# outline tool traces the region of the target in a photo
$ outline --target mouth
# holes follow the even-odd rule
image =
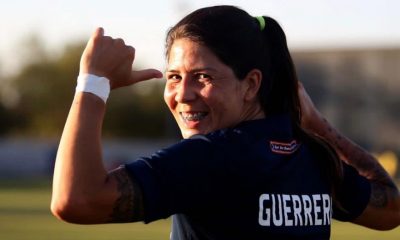
[[[208,114],[207,112],[179,112],[180,115],[182,120],[187,124],[199,122],[205,118]]]

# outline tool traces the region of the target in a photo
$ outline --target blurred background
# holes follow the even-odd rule
[[[182,17],[200,7],[221,4],[227,4],[239,6],[254,16],[267,15],[276,19],[285,31],[299,77],[319,109],[338,129],[375,155],[394,178],[399,180],[400,134],[400,17],[398,13],[400,2],[395,0],[345,0],[327,1],[307,0],[219,1],[213,0],[117,1],[39,0],[33,1],[21,0],[2,3],[0,12],[0,239],[166,239],[169,235],[169,220],[161,221],[146,226],[142,223],[104,226],[79,226],[63,223],[50,216],[49,209],[52,170],[58,143],[74,92],[75,83],[79,68],[79,59],[88,38],[96,27],[103,26],[107,35],[122,38],[136,49],[136,60],[133,68],[156,68],[162,71],[165,67],[164,42],[166,31]],[[124,89],[113,91],[109,99],[104,128],[104,159],[106,166],[110,168],[143,155],[147,155],[178,140],[180,135],[162,99],[164,80],[153,80]],[[382,233],[335,222],[332,231],[332,239],[399,239],[400,233],[398,229]]]

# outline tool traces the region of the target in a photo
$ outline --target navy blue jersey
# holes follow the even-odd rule
[[[350,166],[344,165],[344,178],[335,199],[341,204],[338,209],[332,199],[332,183],[318,163],[328,156],[314,150],[310,143],[304,139],[298,139],[294,136],[289,116],[272,116],[265,119],[244,122],[233,128],[221,130],[205,135],[197,135],[184,140],[147,158],[142,158],[127,165],[125,167],[142,188],[144,201],[145,223],[173,215],[172,239],[266,239],[270,238],[295,239],[329,239],[331,218],[348,221],[360,215],[369,201],[370,187],[369,182]]]

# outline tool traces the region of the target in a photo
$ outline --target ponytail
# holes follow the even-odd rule
[[[259,93],[259,100],[266,114],[276,114],[289,113],[294,123],[300,126],[300,106],[298,94],[298,82],[293,61],[289,52],[287,45],[286,37],[281,27],[274,19],[264,16],[265,24],[265,28],[262,32],[263,46],[263,62],[262,67],[263,79]]]
[[[325,141],[316,135],[308,132],[301,128],[301,110],[298,92],[298,80],[293,61],[288,48],[285,34],[283,30],[277,22],[272,18],[263,16],[265,23],[265,28],[262,32],[263,34],[264,50],[263,79],[259,93],[259,97],[264,110],[268,114],[274,114],[289,113],[293,122],[293,128],[297,136],[304,141],[306,141],[313,151],[318,153],[321,158],[317,163],[323,174],[331,185],[333,196],[338,192],[338,188],[342,179],[342,166],[341,161],[332,147]],[[335,202],[338,207],[340,206],[333,197]]]

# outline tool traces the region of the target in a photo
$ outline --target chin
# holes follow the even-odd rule
[[[195,129],[184,129],[182,130],[181,128],[181,134],[184,139],[186,139],[198,134],[205,134],[200,131]]]
[[[184,130],[180,132],[182,133],[181,134],[184,139],[186,139],[192,137],[192,136],[200,133],[192,131]]]

